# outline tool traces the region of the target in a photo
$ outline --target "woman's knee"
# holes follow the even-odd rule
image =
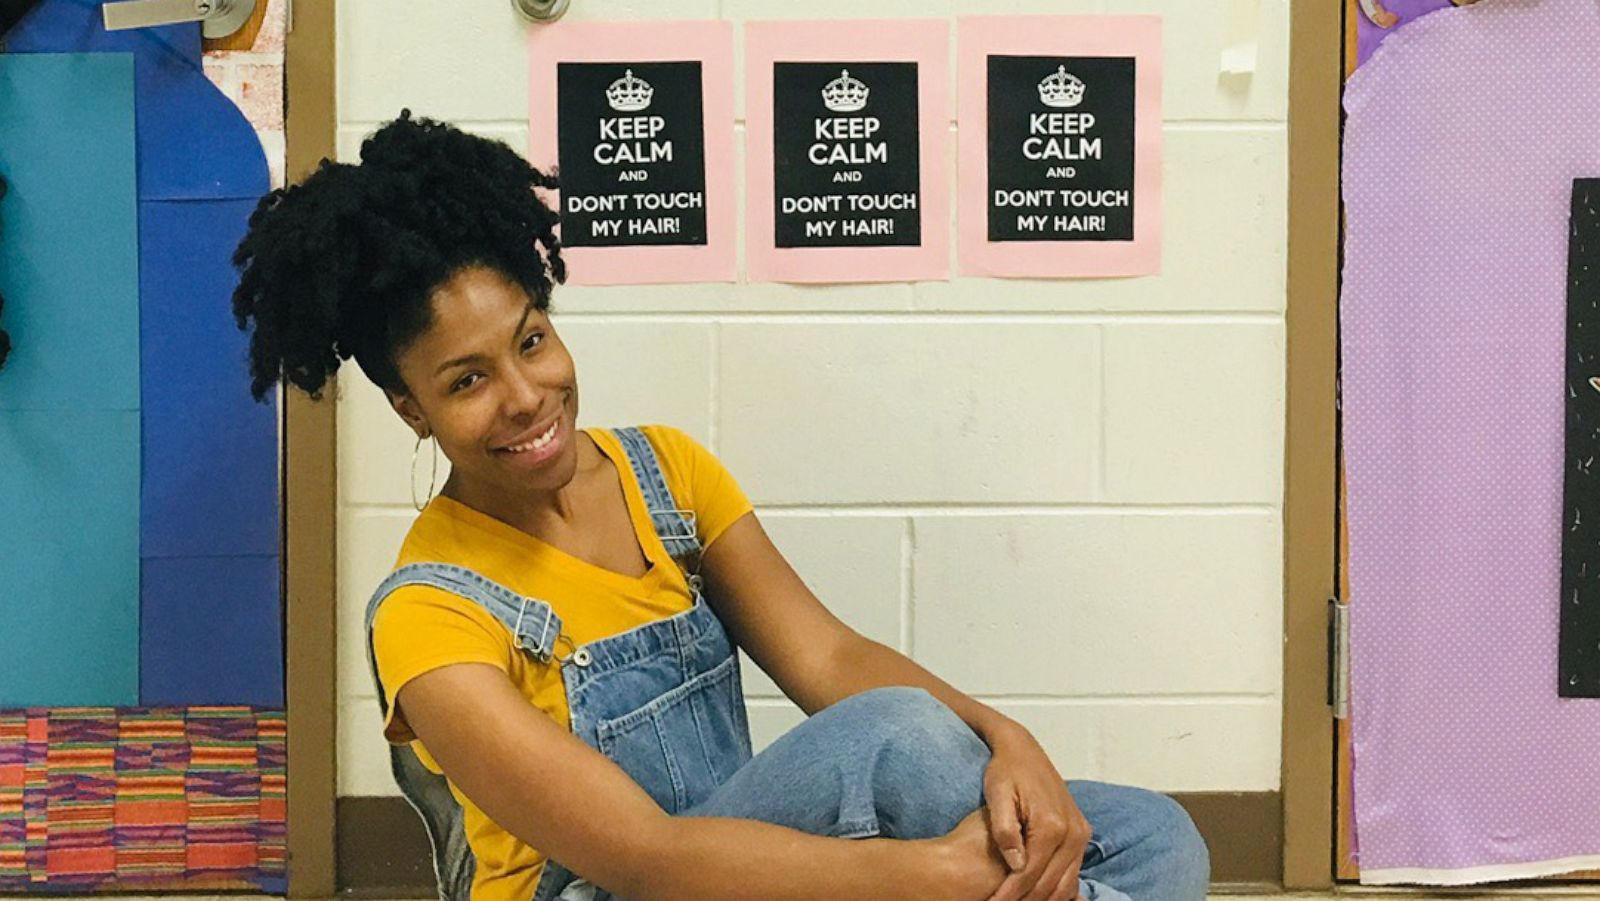
[[[840,703],[855,706],[854,715],[864,722],[883,751],[885,765],[902,764],[915,768],[914,775],[924,778],[975,768],[980,770],[988,764],[989,748],[949,707],[922,688],[893,686],[869,690]]]
[[[875,736],[870,767],[872,790],[882,833],[897,838],[924,838],[945,834],[981,803],[983,778],[990,752],[981,739],[945,705],[923,689],[904,687],[873,689],[847,700]]]
[[[1139,844],[1139,852],[1164,874],[1163,883],[1173,886],[1173,898],[1202,899],[1206,897],[1210,881],[1209,852],[1204,840],[1187,811],[1177,801],[1166,795],[1150,791],[1147,810],[1142,811],[1148,827]]]

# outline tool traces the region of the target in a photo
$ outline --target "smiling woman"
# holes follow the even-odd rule
[[[302,183],[264,197],[234,258],[243,270],[233,304],[241,327],[253,330],[250,363],[256,397],[283,380],[316,396],[343,359],[354,358],[420,440],[432,438],[453,468],[411,527],[392,571],[367,606],[368,647],[398,781],[428,823],[442,898],[481,901],[630,898],[1046,901],[1204,898],[1208,854],[1187,815],[1170,798],[1140,789],[1064,780],[1024,727],[968,697],[900,654],[849,629],[820,603],[772,544],[733,476],[688,434],[667,426],[580,430],[577,370],[549,315],[552,286],[565,278],[554,213],[534,193],[556,185],[505,145],[404,113],[363,143],[360,165],[325,163]],[[745,652],[811,717],[752,757],[738,652]]]

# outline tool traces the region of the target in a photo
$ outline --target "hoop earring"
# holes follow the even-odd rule
[[[435,488],[437,476],[439,448],[435,437],[432,443],[433,448],[430,481],[426,500],[418,501],[416,489],[417,482],[416,473],[417,465],[421,444],[425,439],[420,435],[414,449],[411,470],[411,488],[413,504],[417,512],[422,512],[435,495]]]

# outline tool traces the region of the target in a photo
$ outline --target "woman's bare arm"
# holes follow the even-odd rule
[[[852,840],[820,837],[751,820],[669,816],[621,769],[526,701],[501,670],[487,664],[461,663],[430,671],[406,684],[398,694],[407,721],[455,785],[501,827],[614,894],[639,901],[789,899],[982,899],[989,894],[971,883],[983,864],[972,852],[941,841]]]

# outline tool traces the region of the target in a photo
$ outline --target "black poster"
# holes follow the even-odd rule
[[[774,63],[773,102],[775,244],[779,247],[919,246],[921,239],[918,85],[917,64],[912,62],[798,63]]]
[[[557,67],[558,146],[561,193],[561,240],[565,246],[706,245],[704,121],[700,62],[691,62],[559,63]]]
[[[988,56],[987,106],[988,110],[988,237],[990,241],[1131,241],[1133,237],[1135,153],[1135,58],[1127,57]]]
[[[1569,235],[1567,308],[1564,509],[1559,650],[1559,697],[1600,698],[1600,464],[1600,306],[1600,178],[1574,180]]]

